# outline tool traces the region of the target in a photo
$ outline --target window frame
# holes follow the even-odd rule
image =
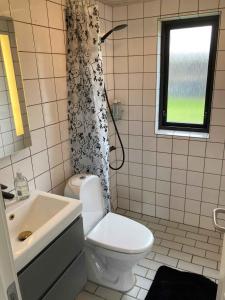
[[[160,75],[159,105],[159,110],[158,129],[165,130],[197,132],[209,133],[211,113],[211,107],[213,91],[215,73],[218,36],[219,32],[219,23],[220,15],[214,15],[212,16],[200,17],[183,19],[168,21],[162,21],[161,25],[162,30],[161,31]],[[211,24],[212,28],[212,32],[209,59],[206,90],[205,99],[205,105],[204,120],[203,124],[197,124],[168,122],[166,121],[167,113],[168,91],[169,69],[169,57],[170,35],[170,29],[177,29],[193,27],[206,26]]]

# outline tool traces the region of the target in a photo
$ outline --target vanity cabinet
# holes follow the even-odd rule
[[[82,218],[79,217],[36,257],[24,268],[18,273],[18,278],[20,286],[22,297],[23,300],[73,300],[83,287],[86,282],[86,273],[84,251],[84,236],[83,231]]]

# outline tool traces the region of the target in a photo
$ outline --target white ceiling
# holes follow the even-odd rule
[[[103,0],[101,1],[107,4],[115,6],[116,5],[125,5],[131,3],[138,3],[143,2],[150,1],[152,0]]]

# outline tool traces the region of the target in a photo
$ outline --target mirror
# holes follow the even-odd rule
[[[23,84],[21,74],[18,54],[14,27],[12,19],[7,17],[0,17],[0,159],[24,148],[31,146],[31,141],[26,107],[24,93]]]

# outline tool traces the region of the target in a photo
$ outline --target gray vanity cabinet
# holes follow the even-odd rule
[[[86,274],[84,252],[84,240],[82,218],[79,217],[63,232],[22,270],[18,274],[19,283],[23,300],[74,300],[75,296],[80,292],[86,282]]]

